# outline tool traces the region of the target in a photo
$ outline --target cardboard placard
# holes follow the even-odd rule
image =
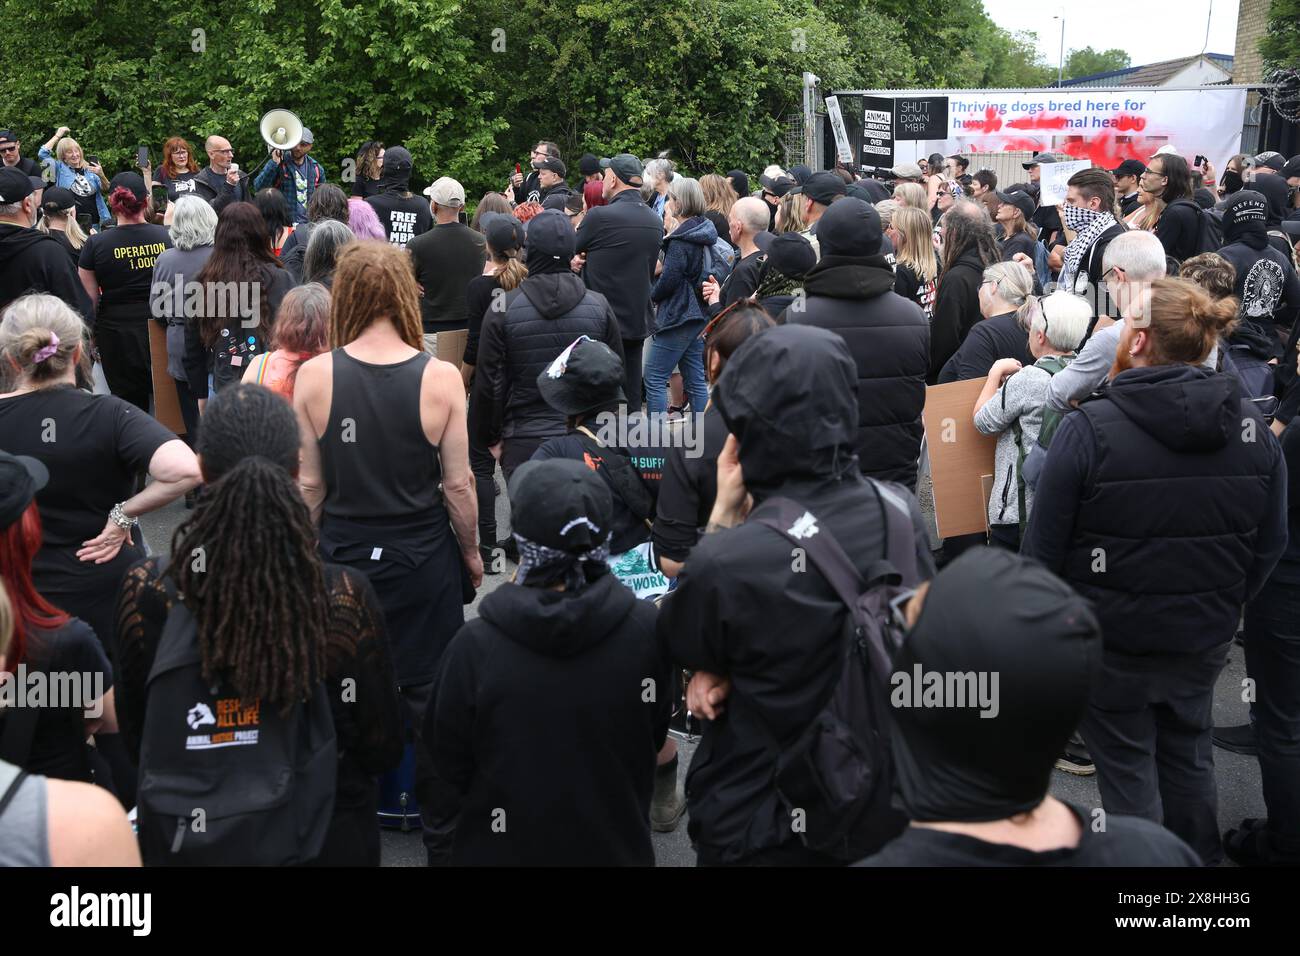
[[[991,487],[997,436],[984,436],[975,429],[973,419],[974,405],[986,382],[986,376],[979,379],[927,387],[923,418],[933,486],[933,497],[937,529],[941,538],[981,532],[987,530],[987,496],[984,483]]]
[[[1092,163],[1087,160],[1040,164],[1040,206],[1058,206],[1065,202],[1068,180],[1077,172],[1092,168]]]
[[[853,154],[840,105],[837,96],[826,96],[825,101],[827,113],[833,133],[838,161],[846,165],[853,164]]]
[[[148,322],[152,373],[154,413],[155,419],[179,436],[187,432],[181,415],[175,381],[167,371],[167,361],[166,328],[150,318]]]

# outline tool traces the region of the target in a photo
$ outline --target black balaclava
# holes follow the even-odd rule
[[[1223,212],[1224,245],[1240,242],[1255,250],[1262,250],[1268,243],[1266,224],[1267,214],[1267,200],[1263,195],[1252,190],[1242,190],[1235,193],[1226,201]]]
[[[1271,173],[1259,173],[1251,184],[1252,189],[1263,196],[1267,203],[1266,212],[1266,228],[1277,229],[1282,219],[1286,218],[1290,211],[1287,207],[1289,188],[1285,180]]]
[[[545,274],[572,274],[570,264],[575,251],[576,239],[575,231],[563,213],[553,210],[546,210],[529,221],[526,234],[525,261],[530,279]]]
[[[919,618],[894,660],[889,703],[895,726],[893,748],[903,809],[914,822],[988,822],[1033,810],[1046,797],[1054,764],[1084,711],[1101,655],[1100,626],[1086,603],[1069,586],[1036,563],[1004,550],[980,547],[966,552],[934,578]],[[924,689],[927,674],[983,673],[992,705],[956,707],[952,695],[940,701],[948,706],[901,706],[918,702],[916,667],[920,667]]]
[[[1229,169],[1223,173],[1220,183],[1225,195],[1228,196],[1240,191],[1244,188],[1244,181],[1240,172]]]

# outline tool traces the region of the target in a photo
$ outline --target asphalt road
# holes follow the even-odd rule
[[[1219,794],[1219,819],[1221,831],[1236,826],[1244,817],[1265,817],[1258,760],[1215,748],[1214,752]],[[1234,646],[1216,688],[1214,711],[1216,725],[1241,724],[1247,720],[1247,706],[1240,697],[1244,675],[1244,656],[1240,647]],[[425,857],[418,831],[384,830],[382,836],[383,866],[416,866],[425,864]],[[1090,810],[1102,806],[1094,777],[1081,777],[1054,770],[1050,792],[1059,798]],[[676,831],[669,834],[653,834],[657,865],[664,866],[695,866],[695,855],[686,833],[685,816]],[[180,502],[141,519],[148,544],[155,550],[168,551],[173,532],[186,513]],[[475,601],[467,609],[467,617],[474,616],[482,597],[506,581],[508,575],[487,575]],[[679,771],[683,779],[695,748],[692,742],[679,743]],[[509,527],[508,504],[503,495],[498,497],[499,534],[504,536]],[[921,497],[922,511],[932,514],[928,493],[923,487]],[[498,473],[500,487],[505,486]]]

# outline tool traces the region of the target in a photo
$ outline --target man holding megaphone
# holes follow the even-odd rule
[[[218,135],[212,135],[205,140],[205,150],[209,158],[209,166],[199,172],[195,179],[195,192],[211,204],[228,195],[236,202],[250,199],[246,174],[239,171],[238,164],[234,163],[234,151],[229,141]]]
[[[295,223],[305,223],[307,219],[307,205],[316,188],[327,180],[323,167],[308,155],[314,144],[314,137],[311,130],[301,125],[296,116],[287,110],[273,110],[264,116],[261,123],[261,132],[271,150],[269,159],[253,178],[253,192],[271,186],[280,189],[286,200]]]

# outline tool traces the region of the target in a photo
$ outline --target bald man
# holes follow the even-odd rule
[[[221,200],[223,205],[228,201],[246,201],[251,199],[246,173],[232,167],[234,151],[228,140],[215,134],[205,140],[205,149],[209,158],[209,165],[196,176],[196,192],[213,205]]]
[[[730,240],[738,249],[739,257],[730,273],[722,283],[708,282],[704,284],[705,298],[714,314],[738,300],[752,295],[757,288],[761,277],[763,256],[755,243],[755,237],[767,229],[769,222],[768,205],[759,197],[747,195],[734,203],[729,215]]]

